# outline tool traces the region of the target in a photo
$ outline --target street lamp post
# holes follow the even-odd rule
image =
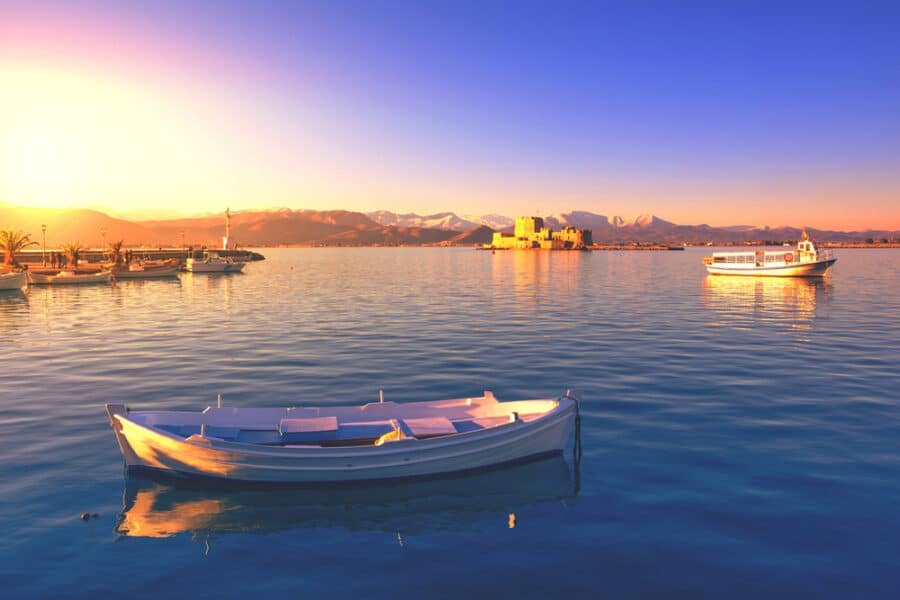
[[[46,224],[41,224],[42,234],[42,266],[46,266],[46,228],[47,228]]]

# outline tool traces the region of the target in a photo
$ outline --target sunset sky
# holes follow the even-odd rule
[[[843,229],[900,227],[900,3],[695,2],[548,3],[454,2],[0,2],[0,200],[27,206],[96,206],[120,215],[177,214],[271,207],[509,214],[587,210],[609,215],[655,214],[678,223],[798,225]]]

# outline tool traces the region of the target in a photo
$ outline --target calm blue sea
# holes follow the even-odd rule
[[[42,288],[0,296],[0,592],[4,598],[452,597],[456,598],[673,597],[897,598],[900,588],[900,250],[844,250],[826,280],[708,278],[699,262],[706,250],[654,253],[477,252],[466,249],[331,249],[265,250],[268,259],[235,276],[183,276],[171,281],[122,282],[112,287]],[[382,387],[388,400],[409,401],[473,395],[490,388],[501,400],[556,395],[569,387],[583,389],[583,459],[576,470],[569,456],[456,479],[352,488],[268,491],[211,489],[126,478],[102,405],[115,401],[146,409],[202,409],[222,393],[225,406],[352,404],[373,401]],[[78,518],[84,511],[100,515],[85,523]]]

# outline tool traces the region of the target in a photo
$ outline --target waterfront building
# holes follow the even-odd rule
[[[518,217],[515,222],[514,232],[517,239],[527,239],[541,233],[541,230],[544,229],[544,220],[540,217]]]
[[[541,217],[525,216],[516,219],[513,233],[495,232],[489,247],[500,249],[549,249],[553,250],[572,249],[582,249],[592,244],[592,230],[582,230],[569,226],[564,227],[559,231],[554,231],[546,225]]]

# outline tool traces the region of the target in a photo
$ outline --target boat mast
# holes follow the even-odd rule
[[[230,209],[226,207],[225,216],[225,235],[222,240],[222,249],[227,251],[229,247],[230,229]]]

